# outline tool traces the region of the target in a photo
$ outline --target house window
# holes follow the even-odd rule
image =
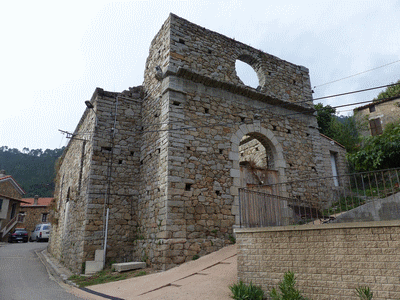
[[[16,212],[17,204],[15,203],[13,203],[11,207],[11,209],[10,220],[14,218]]]
[[[337,153],[335,152],[330,152],[331,166],[332,167],[333,181],[335,186],[339,186],[338,174],[337,169]]]
[[[369,112],[375,112],[376,108],[375,105],[373,105],[369,107]]]
[[[48,214],[47,213],[43,213],[42,216],[42,223],[46,223],[48,218]]]
[[[25,212],[20,212],[18,215],[18,221],[19,223],[23,223],[25,218]]]
[[[0,212],[2,210],[3,200],[4,199],[0,199]]]
[[[382,130],[381,120],[380,118],[376,118],[376,119],[369,120],[371,135],[374,136],[382,134],[383,131]]]

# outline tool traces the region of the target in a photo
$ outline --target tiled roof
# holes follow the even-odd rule
[[[339,146],[343,148],[345,148],[345,146],[344,146],[338,142],[321,133],[320,134],[321,136],[333,142]]]
[[[20,205],[24,207],[33,206],[48,206],[50,203],[54,198],[50,198],[50,197],[48,198],[38,198],[38,204],[36,205],[34,205],[34,198],[23,198],[22,200],[29,203],[26,204],[22,204]]]

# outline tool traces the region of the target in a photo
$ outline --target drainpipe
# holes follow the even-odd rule
[[[107,206],[106,219],[105,236],[104,241],[103,258],[103,270],[105,266],[106,255],[107,241],[108,226],[109,214],[109,209]]]
[[[117,96],[116,99],[115,109],[114,124],[111,130],[112,134],[111,135],[111,151],[109,157],[109,162],[107,174],[108,180],[105,196],[105,200],[104,207],[106,211],[105,227],[104,231],[103,254],[103,268],[104,268],[106,260],[106,252],[108,233],[109,211],[109,207],[110,189],[111,185],[112,165],[113,157],[114,143],[116,127],[117,116],[118,108],[118,100],[120,96]]]

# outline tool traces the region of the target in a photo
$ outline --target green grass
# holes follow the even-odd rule
[[[136,277],[137,277],[146,275],[146,271],[139,271],[138,273],[133,276]]]
[[[357,197],[346,196],[348,197],[341,197],[339,201],[333,203],[331,207],[328,209],[323,211],[324,216],[325,215],[329,215],[341,212],[347,211],[362,205],[365,204],[365,200]]]
[[[76,275],[71,276],[69,279],[75,283],[80,287],[84,287],[99,284],[127,279],[128,275],[123,273],[112,273],[111,270],[103,270],[93,275],[88,277],[84,276]]]

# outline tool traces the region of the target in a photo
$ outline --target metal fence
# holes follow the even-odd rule
[[[307,179],[265,186],[239,189],[239,199],[240,227],[257,227],[278,226],[300,224],[321,224],[333,222],[375,221],[400,219],[400,169],[389,169],[371,172],[356,173],[339,176]]]

